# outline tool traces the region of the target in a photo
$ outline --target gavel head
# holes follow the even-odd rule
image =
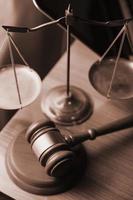
[[[52,121],[41,121],[31,124],[26,133],[26,137],[28,141],[31,145],[33,151],[37,157],[42,166],[44,166],[48,175],[56,177],[59,177],[65,175],[73,168],[75,160],[75,153],[71,150],[69,146],[60,132]]]

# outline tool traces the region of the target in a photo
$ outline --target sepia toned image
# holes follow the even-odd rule
[[[1,165],[0,176],[0,200],[6,200],[10,199],[21,200],[74,200],[78,199],[85,200],[132,200],[133,194],[133,155],[132,141],[133,137],[133,35],[133,2],[130,0],[108,0],[110,1],[90,0],[25,0],[21,1],[15,0],[6,1],[0,0],[0,24],[1,22],[0,31],[0,161]]]

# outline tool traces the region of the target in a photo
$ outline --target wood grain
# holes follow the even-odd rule
[[[40,104],[42,98],[45,98],[50,89],[60,85],[64,85],[66,82],[66,54],[64,54],[48,75],[48,76],[44,78],[42,92],[38,99],[31,105],[17,112],[17,113],[9,122],[1,132],[0,137],[0,161],[1,165],[0,176],[0,190],[17,200],[46,200],[44,199],[53,200],[74,200],[78,199],[87,200],[129,200],[133,200],[133,191],[132,187],[133,183],[133,134],[133,129],[126,130],[106,136],[101,137],[92,142],[85,142],[84,145],[86,149],[88,158],[88,166],[84,177],[77,186],[66,192],[58,195],[48,196],[39,196],[28,193],[22,190],[12,182],[7,173],[5,165],[6,153],[9,145],[16,135],[29,126],[31,122],[45,118],[45,117],[41,111]],[[98,55],[84,45],[79,41],[75,41],[71,47],[71,84],[80,87],[89,95],[90,95],[94,103],[94,112],[90,119],[80,125],[68,128],[75,134],[77,134],[89,128],[98,127],[114,120],[119,119],[133,113],[133,101],[132,99],[124,101],[110,101],[96,92],[88,81],[88,71],[92,64],[98,59]]]

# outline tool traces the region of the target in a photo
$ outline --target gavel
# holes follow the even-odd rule
[[[33,151],[37,157],[42,166],[44,166],[46,170],[46,173],[50,176],[56,177],[60,177],[65,175],[70,171],[74,164],[75,160],[75,153],[73,149],[73,147],[87,140],[93,140],[100,136],[124,129],[133,127],[133,115],[130,115],[130,116],[114,121],[113,122],[98,128],[95,128],[89,129],[84,133],[79,134],[81,135],[76,135],[70,134],[63,136],[60,131],[56,126],[54,122],[50,121],[39,121],[32,124],[31,124],[26,133],[26,137],[28,141],[31,145]]]

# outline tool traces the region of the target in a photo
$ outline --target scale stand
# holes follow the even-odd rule
[[[90,25],[96,26],[115,27],[127,25],[131,21],[133,21],[133,17],[119,20],[107,21],[103,22],[101,21],[89,20],[83,19],[77,16],[73,16],[73,15],[70,11],[70,5],[69,5],[65,16],[53,21],[39,25],[39,26],[31,28],[24,27],[2,26],[6,31],[13,32],[17,32],[24,33],[33,32],[43,28],[49,26],[56,24],[65,19],[66,24],[67,28],[67,81],[66,85],[61,86],[53,88],[48,94],[47,97],[43,98],[41,105],[43,113],[47,115],[50,119],[59,124],[64,125],[72,125],[79,124],[85,121],[91,114],[93,110],[93,106],[91,98],[81,89],[70,85],[70,24],[77,22],[81,22]],[[111,98],[110,92],[112,92],[112,82],[114,78],[114,75],[108,88],[107,86],[108,92],[103,88],[108,85],[106,80],[103,80],[104,83],[101,87],[101,80],[99,89],[99,78],[100,77],[99,68],[101,69],[99,63],[103,62],[99,62],[94,64],[91,68],[89,73],[89,77],[90,81],[95,89],[102,94]],[[128,81],[127,86],[126,93],[125,91],[124,96],[122,92],[120,99],[123,99],[132,97],[132,86],[129,85],[129,82],[132,82],[132,78],[131,75],[132,71],[132,67],[130,63],[124,62],[123,69],[127,69],[127,65],[129,70],[128,74],[130,75],[130,81]],[[116,86],[120,88],[121,88],[121,84],[117,82]],[[117,61],[118,61],[121,50],[121,47],[117,57]],[[116,64],[114,68],[114,73],[116,70],[117,64],[114,60],[113,63],[115,62]],[[106,77],[101,71],[103,79]],[[114,43],[114,40],[111,45],[111,47]],[[128,95],[125,95],[127,92],[128,89]],[[123,32],[123,28],[122,30],[121,34]],[[113,66],[112,62],[111,67]],[[100,90],[104,90],[103,92]],[[108,64],[110,63],[109,60]],[[125,84],[124,87],[125,89]],[[115,97],[116,99],[116,94]]]
[[[85,121],[91,115],[93,110],[93,106],[91,98],[83,91],[80,88],[73,86],[70,85],[70,29],[72,13],[70,11],[70,5],[69,5],[67,10],[66,11],[66,15],[67,35],[67,81],[66,86],[61,86],[54,88],[48,93],[47,97],[43,98],[42,101],[41,106],[43,113],[47,115],[51,120],[59,124],[64,125],[72,125],[79,124]]]

